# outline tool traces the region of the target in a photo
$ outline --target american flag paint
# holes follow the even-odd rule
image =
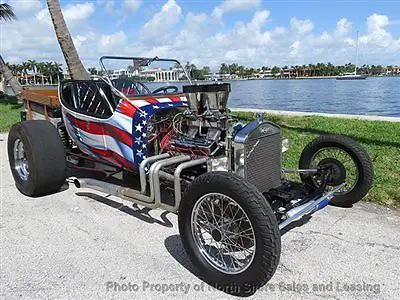
[[[122,99],[113,114],[109,119],[101,119],[88,116],[73,111],[63,106],[63,113],[66,127],[70,136],[82,151],[91,156],[108,162],[131,171],[137,170],[141,161],[147,157],[147,130],[150,119],[153,115],[161,111],[181,107],[188,106],[186,96],[165,96],[163,97],[146,97],[129,100]]]

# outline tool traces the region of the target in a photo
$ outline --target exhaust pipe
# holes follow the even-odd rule
[[[130,188],[121,186],[98,180],[89,178],[74,179],[74,183],[77,188],[88,188],[125,199],[145,206],[152,209],[161,207],[169,211],[177,211],[176,207],[162,203],[161,204],[160,185],[160,177],[161,177],[173,182],[177,182],[175,176],[162,171],[161,168],[169,165],[181,163],[190,160],[190,156],[186,155],[172,157],[168,154],[162,154],[142,162],[140,166],[141,191]],[[148,197],[145,193],[146,189],[146,177],[145,168],[147,164],[153,162],[149,170],[149,176],[150,194]]]
[[[346,183],[342,183],[342,184],[338,186],[334,189],[321,197],[294,208],[290,210],[286,213],[287,219],[279,224],[279,228],[280,230],[284,228],[294,221],[304,216],[305,215],[309,215],[325,207],[329,204],[330,199],[333,199],[334,193],[341,189]]]
[[[108,194],[116,196],[119,196],[119,190],[120,186],[113,184],[112,184],[98,180],[89,178],[80,179],[76,178],[74,181],[74,185],[78,188],[88,188],[102,192]]]

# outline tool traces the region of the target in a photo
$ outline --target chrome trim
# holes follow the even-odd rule
[[[147,182],[146,177],[146,172],[145,167],[146,169],[147,164],[158,160],[170,157],[170,154],[168,153],[158,155],[149,157],[145,159],[140,163],[139,169],[141,188],[141,193],[143,193],[143,195],[146,191]]]
[[[321,204],[324,204],[324,201],[328,202],[330,200],[334,197],[334,193],[341,189],[345,184],[346,183],[342,183],[342,184],[338,186],[334,189],[325,194],[319,198],[315,200],[313,200],[298,207],[296,207],[288,211],[286,214],[289,217],[278,225],[280,230],[282,229],[294,221],[305,215],[311,214],[320,209],[324,207],[320,207]]]
[[[184,155],[172,157],[168,154],[163,154],[157,156],[151,157],[143,161],[140,165],[140,169],[141,191],[126,187],[121,186],[98,180],[89,178],[75,178],[74,183],[77,188],[88,188],[112,195],[130,201],[143,205],[152,209],[155,208],[161,208],[173,212],[177,212],[178,211],[181,199],[181,180],[180,176],[182,171],[187,168],[205,163],[207,162],[207,158],[201,158],[196,160],[188,161],[192,158],[188,155]],[[174,182],[175,203],[173,206],[161,202],[160,177]],[[146,194],[146,176],[145,167],[152,161],[154,161],[148,173],[149,177],[150,193],[149,197]],[[161,170],[162,168],[174,164],[178,164],[173,175]]]
[[[29,176],[29,166],[26,153],[24,147],[23,141],[21,139],[17,138],[18,139],[15,139],[13,147],[14,169],[17,173],[20,179],[24,181],[27,181]]]
[[[150,178],[150,186],[154,188],[155,201],[156,205],[162,208],[168,209],[172,206],[161,203],[160,177],[159,173],[160,173],[161,168],[164,167],[175,164],[187,161],[191,159],[192,158],[188,155],[183,155],[179,156],[173,157],[157,162],[152,165],[151,169],[153,169],[153,172],[149,172],[151,173]]]
[[[181,187],[181,181],[180,177],[183,170],[190,167],[203,164],[207,162],[207,158],[201,158],[196,160],[185,162],[181,164],[175,169],[174,176],[174,186],[175,200],[175,204],[173,208],[173,211],[178,211],[182,196]]]
[[[233,199],[225,194],[217,193],[208,193],[199,198],[194,205],[191,214],[191,220],[190,224],[192,236],[198,251],[209,264],[215,269],[223,273],[230,275],[238,274],[242,273],[252,265],[256,252],[257,247],[255,231],[252,222],[242,207]],[[244,229],[240,226],[247,222],[249,227]],[[216,214],[214,212],[216,206],[219,208],[220,212]],[[248,245],[242,243],[248,240]],[[232,210],[232,206],[237,209]],[[211,219],[208,214],[212,214]]]

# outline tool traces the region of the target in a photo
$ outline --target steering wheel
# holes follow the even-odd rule
[[[162,92],[166,94],[168,93],[168,90],[173,90],[169,93],[174,93],[178,92],[178,87],[176,86],[163,86],[161,87],[160,87],[154,90],[152,93],[155,94]]]

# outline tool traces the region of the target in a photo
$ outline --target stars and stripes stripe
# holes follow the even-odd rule
[[[93,156],[132,171],[136,170],[141,161],[147,157],[147,128],[150,117],[161,110],[187,106],[187,99],[183,96],[177,96],[175,97],[148,97],[129,101],[124,99],[120,101],[112,117],[108,119],[100,119],[89,117],[84,117],[80,114],[64,112],[67,128],[71,136],[80,149],[89,155]]]

